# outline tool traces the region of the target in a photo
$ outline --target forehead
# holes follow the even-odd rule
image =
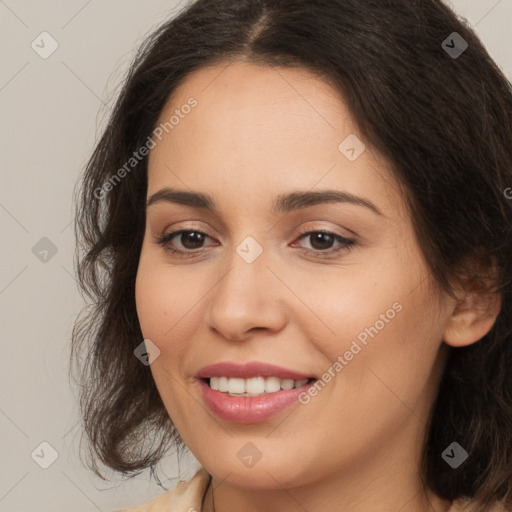
[[[340,188],[353,193],[361,193],[363,184],[365,189],[375,189],[374,193],[395,200],[388,162],[367,144],[363,151],[363,139],[340,93],[330,85],[308,70],[263,66],[240,62],[229,62],[206,67],[192,73],[174,92],[160,115],[159,123],[164,124],[174,117],[174,122],[150,152],[148,195],[163,186],[178,185],[196,189],[199,183],[204,190],[229,192],[243,201],[260,194],[268,195],[270,190],[277,192],[291,189]],[[362,154],[351,161],[343,152],[349,142]]]

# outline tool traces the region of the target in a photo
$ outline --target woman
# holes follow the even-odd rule
[[[96,302],[76,324],[73,355],[80,370],[83,414],[95,472],[101,476],[94,459],[127,476],[155,466],[170,446],[188,447],[202,466],[193,479],[131,511],[395,511],[477,511],[512,510],[512,261],[512,89],[473,31],[439,0],[394,1],[198,0],[150,36],[137,55],[107,127],[84,173],[76,228],[83,252],[77,267],[83,288]]]

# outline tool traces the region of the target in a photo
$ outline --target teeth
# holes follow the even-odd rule
[[[285,390],[289,390],[294,388],[294,381],[291,379],[285,379],[281,381],[281,388]]]
[[[228,390],[228,379],[225,377],[222,377],[218,378],[218,390],[222,392],[227,392]]]
[[[245,380],[241,378],[229,378],[228,381],[228,391],[229,393],[240,394],[245,392]]]
[[[265,392],[268,393],[276,392],[280,390],[281,388],[281,382],[279,378],[275,377],[270,377],[266,379],[265,380]]]
[[[303,386],[307,383],[309,379],[298,380],[288,379],[280,379],[276,377],[255,377],[246,379],[238,378],[216,377],[210,377],[209,382],[211,389],[227,393],[231,395],[242,396],[259,396],[263,394],[276,392],[282,390],[288,390]]]
[[[256,377],[254,378],[250,378],[245,380],[245,388],[243,392],[245,392],[251,395],[259,395],[265,392],[265,379],[262,377]],[[232,393],[231,389],[230,390]]]

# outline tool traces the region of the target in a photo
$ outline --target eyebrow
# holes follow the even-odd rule
[[[343,203],[355,205],[367,208],[377,215],[384,216],[378,207],[370,201],[350,193],[334,190],[322,190],[320,191],[301,191],[278,195],[275,199],[272,205],[272,212],[276,214],[281,213],[286,213],[297,210],[320,204],[331,203]],[[178,190],[165,187],[150,196],[147,201],[146,207],[163,202],[173,203],[198,208],[214,211],[219,210],[213,198],[203,193]]]

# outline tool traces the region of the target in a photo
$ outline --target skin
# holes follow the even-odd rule
[[[351,133],[364,140],[338,91],[307,70],[264,67],[237,61],[200,69],[189,76],[175,92],[160,116],[164,122],[193,95],[199,104],[149,152],[148,198],[164,187],[210,194],[218,206],[217,212],[163,201],[147,207],[147,221],[136,284],[137,309],[143,336],[157,345],[161,353],[150,367],[166,409],[185,443],[212,477],[216,512],[277,510],[282,511],[447,511],[451,503],[421,489],[419,463],[427,421],[442,372],[446,345],[461,346],[476,342],[490,329],[499,310],[499,300],[462,294],[457,302],[435,287],[414,235],[412,223],[391,171],[391,164],[369,146],[354,162],[347,159],[337,147]],[[372,327],[395,302],[403,307],[306,406],[298,403],[270,420],[245,426],[217,419],[204,405],[195,375],[202,366],[222,361],[260,361],[279,365],[320,378],[365,328]],[[276,195],[297,191],[316,191],[327,189],[348,192],[372,202],[383,215],[361,205],[327,202],[285,214],[271,212],[271,204]],[[325,258],[321,253],[341,245],[335,240],[324,248],[302,232],[324,229],[355,241],[354,246]],[[190,238],[176,236],[164,247],[155,242],[159,236],[181,229],[198,230],[207,234],[202,244],[191,245]],[[252,236],[264,250],[250,265],[235,250],[247,236]],[[250,441],[263,455],[253,467],[245,467],[236,453]],[[169,246],[190,252],[182,258],[171,253]],[[212,511],[210,487],[203,508]]]

